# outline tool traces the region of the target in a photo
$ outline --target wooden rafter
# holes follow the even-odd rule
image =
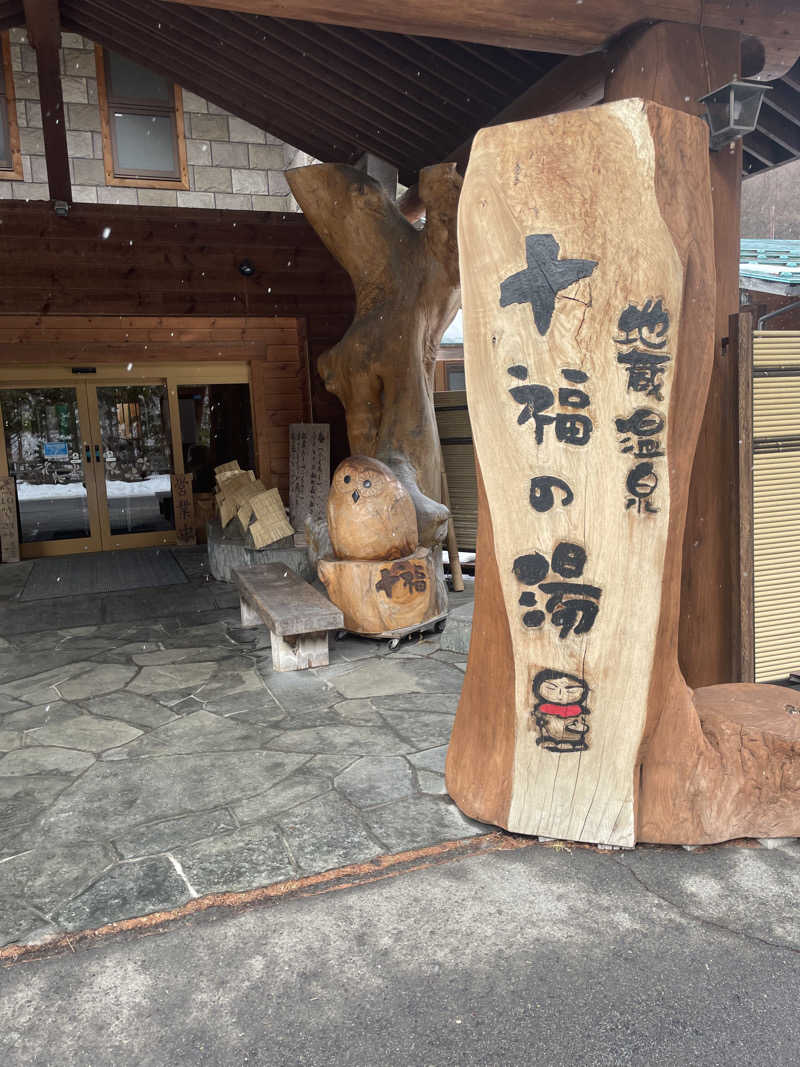
[[[800,13],[795,5],[784,0],[607,0],[583,0],[579,5],[558,0],[496,0],[488,7],[484,0],[406,0],[401,5],[394,0],[169,0],[173,2],[286,18],[390,32],[471,41],[511,48],[580,55],[605,47],[612,39],[638,23],[662,20],[728,30],[759,38],[765,44],[768,74],[775,78],[790,68],[800,52]]]
[[[603,99],[606,78],[612,59],[605,53],[597,52],[585,57],[567,57],[511,103],[496,114],[485,126],[492,126],[539,117],[549,114],[591,106]],[[398,203],[401,212],[411,221],[417,221],[424,209],[416,184],[408,189]],[[447,157],[447,162],[455,162],[461,172],[465,171],[472,145],[471,137]]]
[[[23,0],[28,38],[36,53],[46,162],[51,200],[71,203],[72,198],[69,171],[65,115],[60,74],[59,55],[61,26],[58,0]]]

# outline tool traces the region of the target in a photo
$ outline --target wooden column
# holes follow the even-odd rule
[[[339,397],[345,408],[351,452],[376,458],[387,464],[409,491],[416,507],[420,544],[429,547],[445,541],[448,511],[442,504],[441,453],[433,403],[433,379],[436,354],[444,331],[456,312],[460,299],[455,224],[461,181],[453,164],[434,165],[420,171],[420,196],[426,207],[426,225],[418,231],[406,220],[378,182],[357,169],[342,164],[318,164],[288,171],[288,183],[311,225],[353,279],[357,303],[355,318],[342,340],[320,358],[318,368],[327,389]]]
[[[72,198],[69,173],[65,115],[62,94],[59,57],[61,26],[58,0],[23,0],[28,37],[37,57],[39,92],[42,113],[43,133],[50,195],[51,199],[71,203]]]
[[[738,495],[738,424],[736,355],[728,348],[729,316],[738,310],[738,280],[742,151],[741,141],[710,156],[716,271],[715,351],[712,377],[693,470],[684,539],[679,658],[686,680],[694,688],[738,679],[739,618],[738,579],[739,534],[735,521],[738,510],[730,505]],[[662,22],[632,38],[629,49],[621,49],[605,90],[607,102],[638,96],[696,115],[704,111],[697,98],[731,79],[740,71],[740,37],[738,33]]]

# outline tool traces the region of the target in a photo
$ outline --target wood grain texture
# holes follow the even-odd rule
[[[735,585],[738,607],[738,665],[737,682],[755,682],[754,583],[754,496],[753,473],[753,334],[755,318],[754,310],[744,310],[730,319],[731,354],[737,364],[738,428],[738,486],[735,500],[738,532],[738,565]]]
[[[416,512],[409,492],[386,465],[367,456],[353,455],[337,467],[328,496],[326,512],[331,543],[336,556],[342,560],[394,560],[414,552],[418,546]]]
[[[192,486],[192,475],[182,474],[178,475],[172,474],[171,479],[176,537],[176,543],[180,546],[197,544],[196,524]]]
[[[0,180],[4,181],[13,180],[20,181],[24,178],[22,159],[20,148],[20,135],[17,114],[14,75],[12,70],[11,51],[8,33],[1,33],[0,38],[0,59],[2,66],[2,81],[4,93],[9,111],[8,134],[9,143],[10,169],[7,170],[0,168]]]
[[[661,843],[707,844],[743,837],[800,837],[800,702],[795,691],[779,686],[742,683],[699,688],[692,695],[698,718],[699,731],[693,727],[687,743],[665,748],[662,742],[671,740],[663,730],[651,747],[664,753],[664,759],[645,761],[639,809],[640,840]]]
[[[472,41],[508,47],[579,55],[602,48],[623,31],[637,23],[663,19],[696,25],[701,19],[708,27],[733,30],[764,40],[769,71],[773,77],[790,67],[800,51],[800,28],[795,8],[784,0],[705,0],[701,5],[694,0],[583,0],[580,4],[566,4],[561,0],[538,0],[534,6],[527,0],[496,0],[489,8],[480,0],[409,0],[401,6],[390,0],[238,0],[170,0],[198,7],[212,7],[291,19],[359,27],[401,34],[415,34]]]
[[[36,52],[38,80],[49,191],[51,199],[70,203],[72,199],[66,131],[66,120],[60,71],[60,54],[61,34],[59,4],[58,0],[23,0],[27,32],[30,43]]]
[[[9,476],[1,476],[0,481],[0,563],[18,563],[20,558],[19,545],[19,533],[17,511],[16,483],[14,478]]]
[[[351,451],[386,463],[408,489],[417,511],[419,543],[430,546],[444,542],[448,512],[441,502],[441,460],[433,403],[433,377],[436,354],[443,332],[455,314],[459,300],[458,259],[455,237],[456,209],[461,182],[453,164],[428,167],[420,173],[420,194],[428,209],[425,228],[415,229],[400,213],[378,182],[353,167],[335,164],[307,166],[287,173],[290,187],[321,239],[352,277],[357,299],[355,319],[342,340],[318,361],[326,388],[340,398],[345,410]]]
[[[432,549],[420,548],[406,557],[389,560],[348,560],[323,558],[318,561],[318,573],[331,600],[343,612],[345,629],[366,636],[385,636],[393,632],[408,629],[447,612],[447,597],[443,582],[438,581]]]
[[[476,461],[479,518],[476,557],[475,603],[469,656],[462,693],[449,744],[446,767],[447,790],[465,814],[486,823],[507,826],[511,795],[516,733],[515,668],[510,628],[499,575],[492,523],[480,468]]]
[[[461,200],[459,222],[468,396],[476,449],[487,491],[479,523],[491,525],[500,590],[476,601],[476,632],[510,632],[514,687],[511,709],[488,696],[476,707],[486,649],[473,641],[447,772],[451,795],[469,813],[509,804],[504,826],[515,831],[630,846],[635,840],[634,798],[640,743],[681,685],[688,713],[692,708],[674,656],[679,605],[680,542],[692,455],[710,369],[713,266],[710,249],[711,214],[706,131],[697,120],[639,101],[626,102],[483,131],[477,136]],[[641,309],[648,298],[668,309],[668,365],[654,399],[626,390],[625,364],[617,362],[618,319],[630,304]],[[666,418],[665,457],[657,462],[657,512],[641,506],[647,495],[625,501],[632,463],[614,421],[646,403]],[[576,262],[576,280],[547,301],[515,303],[529,235],[553,235],[561,261]],[[552,588],[544,590],[534,612],[531,587],[547,575],[557,578],[557,555],[568,544],[586,557],[572,575],[588,586],[598,608],[594,625],[553,626],[565,601],[563,592],[542,612]],[[594,437],[584,447],[556,437],[556,428],[525,411],[522,391],[536,382],[562,397],[564,387],[586,390],[573,404],[592,419]],[[513,722],[514,733],[509,792],[507,755],[501,760],[504,782],[486,791],[458,763],[476,752],[469,731],[507,732]],[[560,488],[553,508],[534,510],[531,478],[546,475],[562,477],[576,499],[562,508]],[[565,740],[561,700],[543,670],[574,681],[572,735]],[[544,574],[526,575],[526,560],[538,571],[544,562]],[[495,576],[480,577],[480,593]],[[480,723],[491,715],[493,730]]]
[[[685,531],[679,647],[679,661],[690,686],[701,686],[732,681],[738,677],[738,619],[738,533],[729,503],[738,493],[737,369],[725,348],[730,315],[738,311],[738,289],[741,141],[731,150],[710,153],[714,224],[713,245],[717,272],[714,363],[693,473]],[[606,101],[640,96],[690,114],[703,114],[698,97],[729,80],[740,67],[740,34],[727,29],[704,29],[664,22],[631,36],[609,77],[606,88]]]
[[[343,622],[341,611],[320,593],[284,564],[271,563],[232,570],[233,579],[242,599],[256,611],[272,632],[282,636],[312,633],[341,627]]]

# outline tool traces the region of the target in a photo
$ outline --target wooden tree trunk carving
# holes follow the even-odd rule
[[[682,543],[690,475],[713,359],[714,272],[707,128],[693,117],[639,100],[628,101],[485,130],[475,140],[459,208],[468,400],[481,479],[475,616],[468,666],[447,761],[448,791],[467,815],[525,833],[628,846],[639,840],[697,843],[746,834],[772,836],[800,831],[800,727],[776,687],[758,687],[758,698],[738,687],[714,687],[691,694],[676,661]]]
[[[356,295],[356,315],[344,338],[320,359],[319,368],[327,389],[343,401],[351,452],[374,457],[389,465],[410,492],[417,512],[420,544],[427,546],[441,543],[446,535],[447,508],[442,504],[441,454],[433,404],[433,369],[442,334],[459,307],[460,296],[455,226],[461,181],[452,163],[430,167],[420,172],[420,195],[428,213],[425,227],[419,231],[405,219],[377,182],[355,168],[338,164],[322,164],[290,170],[288,178],[293,194],[324,243],[352,277]]]

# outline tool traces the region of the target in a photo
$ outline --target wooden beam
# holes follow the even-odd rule
[[[28,38],[37,55],[39,93],[42,115],[44,144],[50,196],[52,200],[71,203],[72,199],[69,171],[65,114],[62,93],[59,57],[61,27],[58,0],[23,0]]]
[[[795,156],[800,155],[800,114],[794,119],[789,119],[782,113],[770,107],[764,106],[761,111],[758,124],[759,130],[781,146]]]
[[[169,0],[198,7],[220,8],[280,18],[348,26],[407,35],[417,35],[471,41],[511,48],[579,55],[598,50],[637,23],[661,20],[732,31],[761,39],[766,48],[766,76],[776,77],[791,66],[800,53],[800,14],[795,5],[784,0],[595,0],[583,0],[578,4],[555,0],[497,0],[487,7],[485,0],[406,0],[401,5],[394,0]]]
[[[739,446],[738,455],[738,499],[733,502],[738,521],[739,538],[738,547],[738,642],[737,649],[738,671],[737,680],[743,682],[755,682],[754,586],[754,504],[753,481],[753,335],[758,311],[755,305],[749,305],[731,317],[729,330],[730,340],[729,350],[737,365],[738,425]]]
[[[734,681],[738,676],[738,576],[739,536],[732,504],[738,497],[738,386],[735,357],[728,349],[729,316],[738,312],[739,226],[742,147],[741,140],[732,148],[710,154],[716,272],[715,350],[712,377],[692,475],[684,541],[679,656],[685,678],[691,687]],[[695,114],[702,113],[696,98],[738,73],[740,58],[740,34],[724,30],[705,30],[702,37],[697,28],[662,22],[646,31],[618,60],[607,84],[606,101],[638,96]]]

